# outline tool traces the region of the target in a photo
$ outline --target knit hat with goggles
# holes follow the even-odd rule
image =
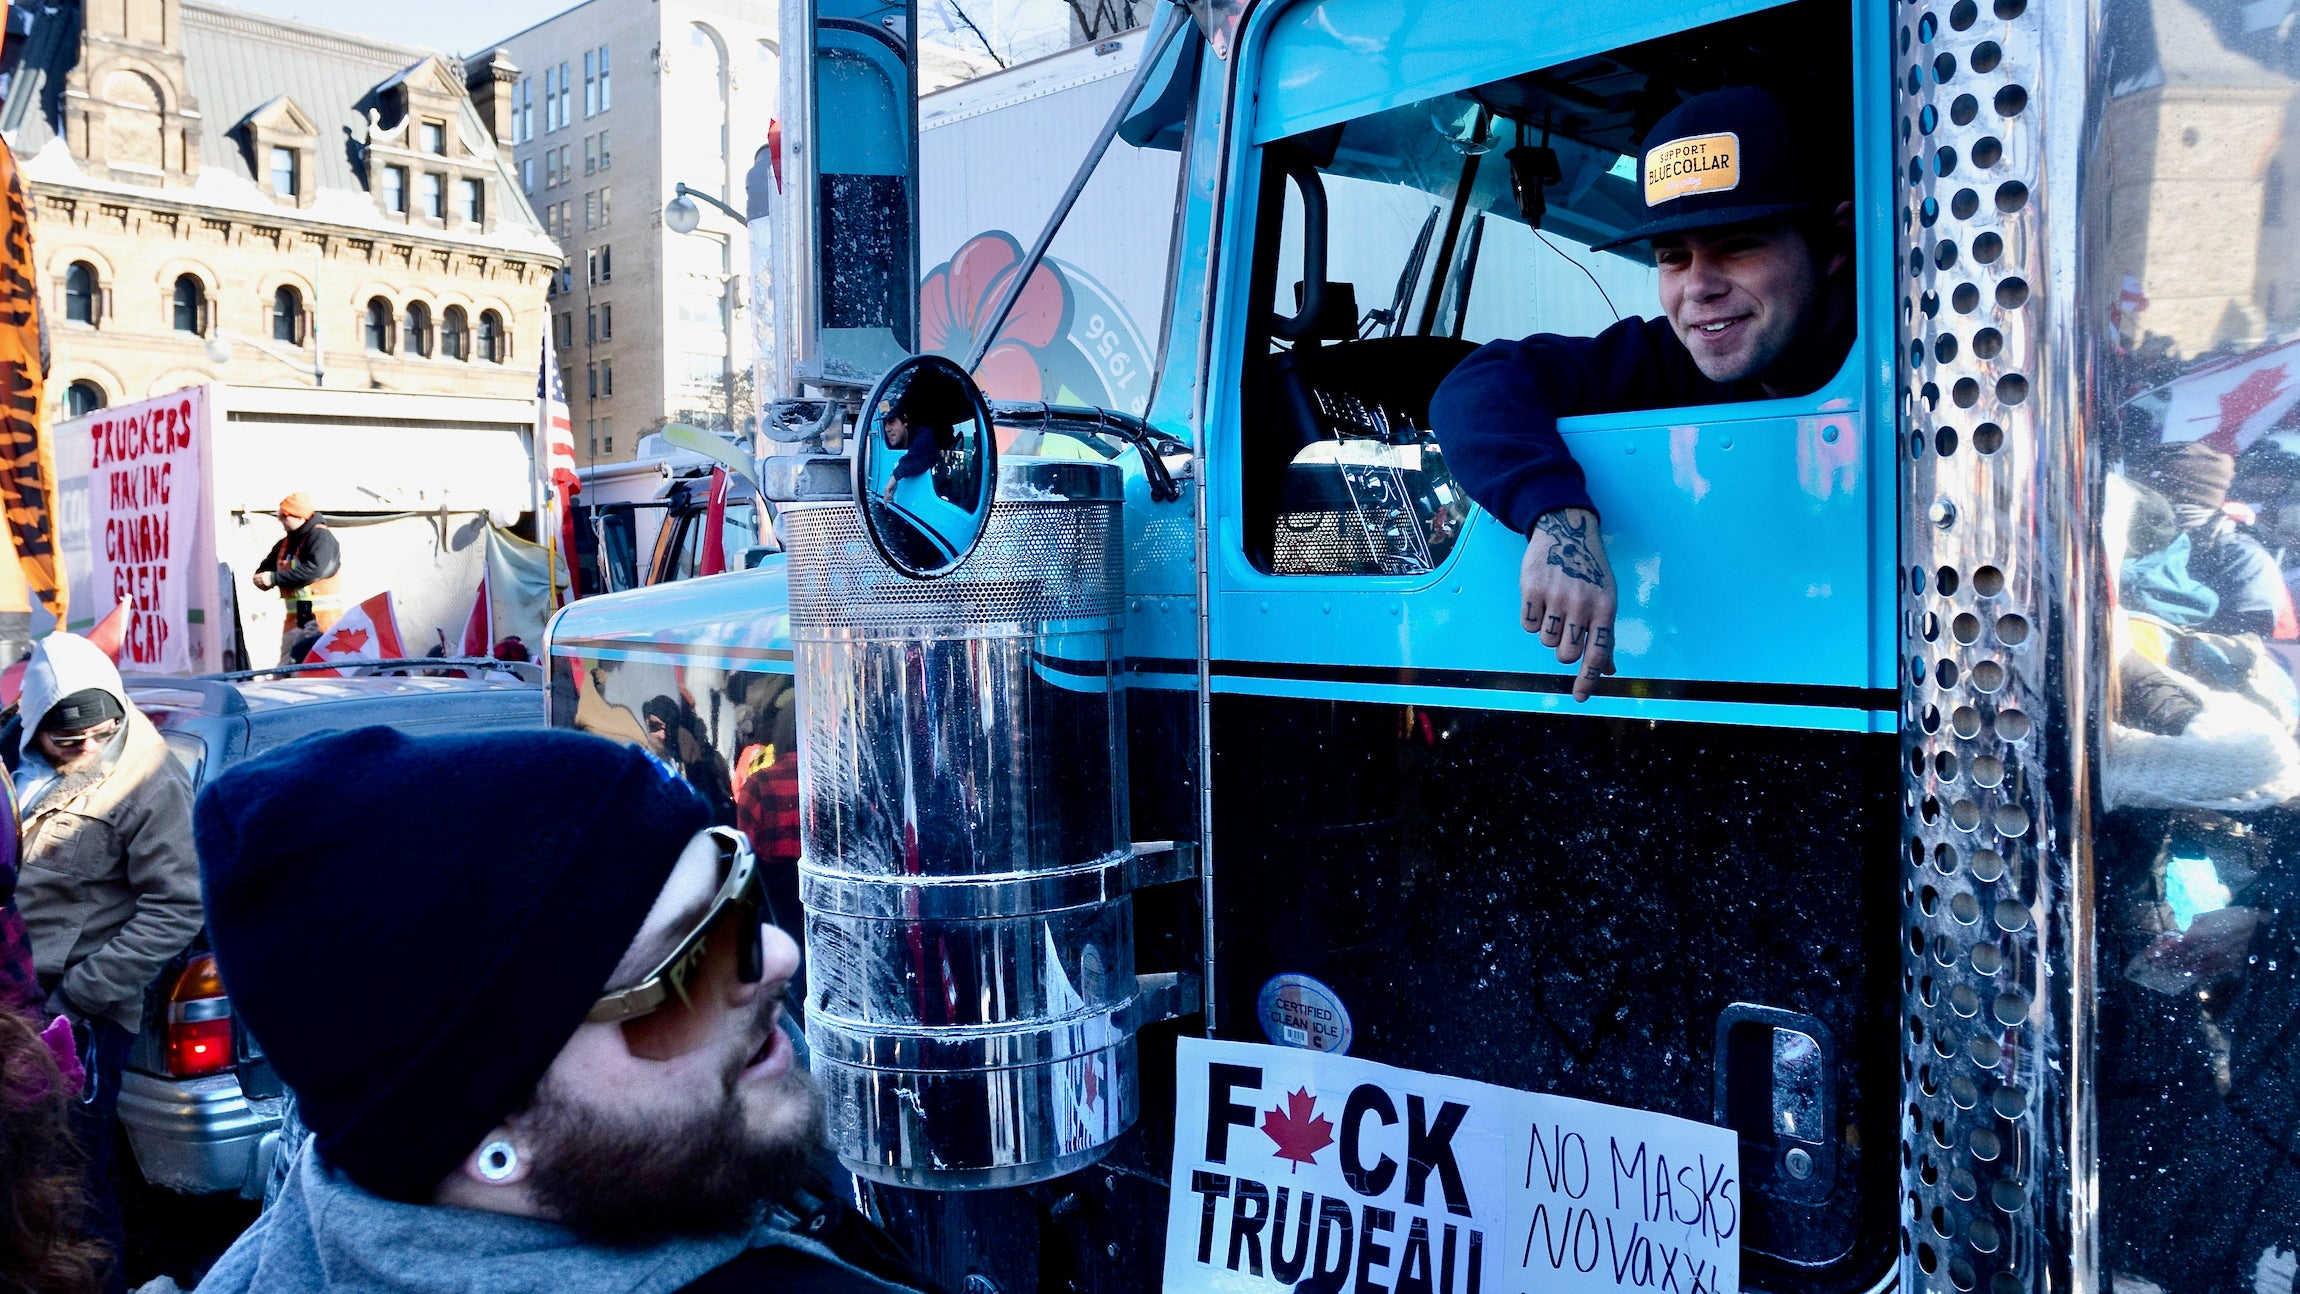
[[[1593,250],[1604,250],[1668,234],[1733,225],[1783,215],[1818,204],[1830,195],[1816,191],[1816,180],[1833,173],[1831,163],[1803,145],[1771,93],[1752,86],[1737,86],[1695,96],[1665,114],[1648,134],[1639,172],[1647,221]]]
[[[711,811],[695,791],[642,749],[580,734],[549,730],[422,736],[376,727],[309,737],[228,769],[202,791],[193,815],[210,935],[236,1013],[293,1091],[320,1156],[371,1193],[423,1203],[493,1127],[524,1106],[565,1044],[606,998],[613,1018],[635,1020],[671,1010],[697,975],[758,974],[759,956],[736,940],[689,936],[634,985],[609,984],[683,853],[710,824]],[[695,929],[743,925],[731,915],[756,901],[743,850],[722,841],[722,873]],[[679,1028],[667,1027],[659,1045],[677,1049]]]

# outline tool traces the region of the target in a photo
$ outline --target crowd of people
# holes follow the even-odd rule
[[[256,1038],[296,1101],[275,1199],[204,1275],[199,1290],[737,1291],[766,1288],[889,1293],[924,1287],[887,1235],[842,1201],[823,1139],[821,1101],[782,1015],[799,949],[775,923],[765,873],[746,836],[660,755],[593,736],[545,730],[417,737],[379,727],[318,735],[231,767],[195,793],[99,647],[59,633],[35,646],[10,747],[20,824],[0,851],[0,1294],[126,1290],[123,1234],[110,1171],[121,1066],[141,1024],[146,985],[204,929],[241,1025]],[[309,805],[326,803],[330,829],[311,831]]]

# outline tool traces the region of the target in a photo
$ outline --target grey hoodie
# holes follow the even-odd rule
[[[752,1248],[786,1247],[853,1273],[853,1288],[898,1291],[843,1262],[825,1247],[768,1223],[745,1235],[676,1239],[641,1248],[613,1249],[589,1246],[553,1223],[447,1206],[403,1204],[371,1195],[322,1163],[306,1144],[277,1199],[216,1263],[194,1294],[305,1294],[308,1290],[385,1294],[671,1294]]]

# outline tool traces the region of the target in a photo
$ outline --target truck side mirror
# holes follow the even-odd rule
[[[958,363],[939,355],[918,355],[896,364],[879,382],[864,405],[853,462],[853,489],[862,526],[872,545],[889,565],[910,579],[929,580],[949,574],[967,559],[986,527],[997,488],[996,444],[988,402],[967,372]]]

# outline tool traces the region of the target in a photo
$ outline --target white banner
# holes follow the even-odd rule
[[[207,387],[192,387],[132,405],[100,411],[89,420],[88,539],[94,588],[109,595],[103,605],[109,608],[123,597],[133,598],[136,609],[120,663],[127,672],[185,673],[191,665],[190,597],[200,530],[201,466],[205,449]]]
[[[1310,1294],[1381,1290],[1397,1294],[1613,1294],[1617,1291],[1735,1294],[1742,1222],[1736,1133],[1674,1117],[1399,1069],[1359,1059],[1290,1048],[1184,1038],[1179,1044],[1174,1159],[1163,1290],[1261,1294],[1297,1288]]]

